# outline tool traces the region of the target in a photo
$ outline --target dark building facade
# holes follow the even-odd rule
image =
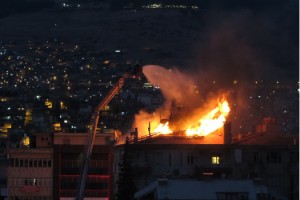
[[[53,198],[54,200],[74,198],[76,196],[78,181],[80,176],[83,152],[86,139],[86,134],[74,134],[60,133],[54,135],[54,143],[53,147],[54,151],[53,182]],[[113,181],[112,172],[112,153],[111,134],[98,134],[96,137],[92,155],[90,160],[84,193],[84,198],[89,198],[102,200],[107,199],[111,199],[113,193],[111,185]]]
[[[129,149],[134,174],[133,179],[139,191],[159,179],[187,179],[204,180],[211,179],[218,180],[222,179],[249,180],[253,180],[267,186],[273,195],[269,198],[297,200],[299,197],[299,149],[298,136],[290,136],[279,134],[263,133],[265,134],[254,134],[241,137],[237,141],[232,140],[231,144],[203,144],[203,139],[199,138],[192,138],[160,136],[146,140],[130,144]],[[115,147],[115,164],[116,168],[114,176],[116,182],[118,179],[118,171],[117,167],[120,160],[122,149],[122,145]]]

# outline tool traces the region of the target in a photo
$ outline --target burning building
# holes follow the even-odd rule
[[[151,65],[143,67],[144,73],[150,82],[158,88],[160,89],[165,99],[165,103],[160,107],[151,113],[144,111],[140,111],[135,117],[134,127],[138,128],[139,133],[138,136],[141,139],[146,137],[174,135],[188,137],[205,137],[212,133],[222,134],[219,130],[222,128],[230,112],[230,105],[226,97],[226,92],[219,93],[212,97],[205,99],[199,94],[199,90],[193,80],[176,70],[169,70],[156,66]],[[218,141],[211,140],[211,143],[221,143]]]
[[[207,137],[218,137],[211,134],[202,138],[181,137],[172,135],[162,135],[148,138],[129,145],[128,152],[130,154],[133,171],[133,178],[138,190],[136,194],[143,200],[155,190],[148,193],[142,193],[149,189],[152,184],[164,178],[168,184],[168,180],[182,181],[181,189],[186,190],[185,180],[203,181],[201,184],[211,184],[211,180],[223,182],[229,181],[234,184],[239,184],[240,181],[253,181],[267,188],[267,192],[256,195],[261,195],[265,198],[286,200],[289,199],[294,200],[298,199],[299,193],[299,158],[299,150],[298,136],[276,134],[274,133],[265,133],[261,134],[252,134],[235,139],[231,139],[228,143],[211,144]],[[123,145],[114,146],[114,172],[115,181],[118,181],[118,168],[123,150]],[[224,126],[224,133],[230,133],[230,123]],[[243,195],[249,199],[253,193],[244,191]],[[230,135],[222,137],[225,141],[230,139]],[[233,187],[231,193],[237,192]],[[117,192],[117,187],[113,189]]]
[[[299,144],[297,135],[284,135],[266,131],[257,133],[239,135],[232,133],[232,124],[230,120],[230,104],[226,97],[226,93],[219,93],[212,95],[205,99],[199,93],[192,80],[185,77],[175,70],[162,69],[157,66],[144,67],[144,72],[151,83],[160,88],[165,99],[165,103],[152,113],[141,111],[135,118],[135,130],[132,134],[132,141],[128,149],[131,159],[133,170],[133,178],[138,190],[135,196],[139,199],[156,199],[160,181],[165,179],[163,188],[173,181],[181,181],[180,189],[187,190],[184,181],[189,180],[199,181],[207,187],[213,183],[206,180],[217,180],[221,184],[231,183],[238,186],[241,182],[255,181],[250,187],[256,187],[257,182],[266,190],[262,193],[253,193],[253,191],[236,191],[233,186],[231,190],[226,189],[227,193],[219,198],[220,191],[214,190],[214,199],[225,199],[227,194],[234,195],[230,198],[239,198],[252,199],[253,195],[258,199],[262,198],[279,199],[285,200],[289,199],[296,200],[299,194],[298,168]],[[118,181],[119,164],[123,149],[123,145],[115,145],[114,150],[114,172],[115,181]],[[182,199],[189,199],[185,195]],[[117,191],[118,187],[113,189]]]

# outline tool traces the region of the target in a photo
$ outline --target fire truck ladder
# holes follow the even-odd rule
[[[87,136],[87,140],[86,144],[84,148],[83,156],[83,160],[81,171],[77,188],[76,193],[76,200],[83,200],[84,196],[84,190],[87,177],[89,161],[90,161],[91,156],[94,143],[99,119],[100,112],[112,99],[120,90],[124,84],[125,80],[128,76],[128,73],[125,73],[118,81],[115,86],[111,89],[107,96],[104,98],[96,108],[93,113],[89,124],[89,128]]]

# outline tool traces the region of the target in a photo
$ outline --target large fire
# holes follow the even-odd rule
[[[146,111],[142,110],[137,114],[135,116],[133,127],[138,128],[141,138],[146,136],[155,135],[183,135],[188,137],[207,136],[216,136],[211,134],[222,128],[230,111],[229,103],[226,99],[228,93],[221,91],[218,92],[214,91],[208,92],[210,93],[201,92],[201,87],[198,86],[191,76],[188,75],[181,72],[175,68],[171,69],[166,69],[162,67],[154,65],[148,65],[143,67],[143,72],[150,83],[154,86],[158,86],[165,100],[163,104],[153,112],[149,113]]]
[[[154,133],[165,134],[169,134],[173,132],[169,127],[169,122],[165,122],[167,123],[162,124],[164,123],[160,123],[153,131]]]
[[[230,108],[227,101],[223,100],[222,102],[219,102],[217,107],[211,111],[205,116],[200,119],[198,124],[195,126],[191,127],[186,130],[186,135],[189,136],[205,136],[217,130],[223,126],[227,116],[230,112]]]
[[[218,105],[212,110],[205,115],[206,116],[199,117],[199,120],[194,123],[190,123],[187,127],[185,131],[186,136],[205,136],[223,127],[223,126],[230,111],[229,103],[225,100],[220,101],[222,102],[218,102]],[[169,122],[163,123],[165,124],[160,123],[153,131],[153,133],[160,134],[169,134],[174,132],[169,126]]]

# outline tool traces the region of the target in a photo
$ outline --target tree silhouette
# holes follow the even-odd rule
[[[133,177],[131,161],[128,150],[129,146],[129,140],[127,137],[124,145],[124,149],[120,164],[119,165],[119,179],[117,183],[117,191],[116,196],[117,200],[133,200],[134,198],[134,194],[136,190],[135,183],[134,185]]]

